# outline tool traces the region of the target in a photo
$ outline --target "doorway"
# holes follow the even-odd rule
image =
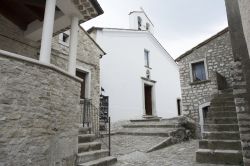
[[[76,72],[76,76],[82,79],[83,81],[82,80],[81,84],[80,99],[85,99],[86,97],[86,74],[87,73],[83,72],[77,70]]]
[[[144,95],[145,109],[146,115],[150,115],[150,116],[154,115],[152,113],[152,86],[144,84]]]

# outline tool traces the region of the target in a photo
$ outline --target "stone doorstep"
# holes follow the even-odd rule
[[[97,151],[92,151],[88,152],[78,153],[77,158],[77,163],[80,164],[81,164],[95,160],[105,157],[107,157],[109,155],[109,151],[107,150],[95,150]]]
[[[156,119],[152,118],[150,119],[134,119],[129,121],[132,122],[158,122],[161,120],[158,118],[154,118]]]
[[[86,152],[89,151],[100,150],[101,148],[101,143],[99,142],[90,142],[86,143],[82,143],[78,144],[78,153]]]
[[[164,132],[150,132],[152,133],[146,132],[123,132],[119,131],[121,132],[116,132],[116,134],[121,135],[127,135],[142,136],[156,136],[165,137],[169,137],[170,135],[170,133]]]
[[[106,157],[103,157],[103,158],[92,161],[86,163],[80,164],[77,165],[79,166],[106,166],[114,164],[117,160],[117,158],[110,156]]]
[[[129,125],[124,125],[121,127],[128,128],[175,128],[176,125],[174,124],[127,124]]]
[[[81,134],[86,134],[90,133],[91,129],[90,127],[85,127],[79,126],[79,131],[78,129],[80,135]]]
[[[223,131],[218,132],[212,131],[214,132],[203,132],[203,139],[209,139],[224,140],[238,140],[240,139],[240,135],[239,132],[235,132]]]
[[[217,118],[210,118],[206,119],[205,124],[238,124],[238,121],[236,117],[231,117],[223,118],[219,118],[215,117]]]
[[[228,150],[239,150],[243,149],[241,147],[241,141],[237,140],[206,140],[204,139],[199,141],[199,148],[202,149],[211,149]]]
[[[242,152],[239,150],[222,150],[214,149],[216,150],[206,149],[198,149],[196,152],[196,161],[202,163],[219,164],[220,164],[239,165],[242,161]]]
[[[85,134],[81,135],[78,135],[78,143],[82,143],[91,142],[95,139],[95,135],[93,134]]]
[[[205,124],[204,126],[204,130],[207,131],[239,131],[239,126],[236,124]]]

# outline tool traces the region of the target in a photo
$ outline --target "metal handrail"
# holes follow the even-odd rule
[[[96,136],[106,147],[109,151],[109,155],[111,155],[111,146],[110,127],[110,118],[109,116],[108,120],[104,121],[106,128],[106,130],[101,132],[100,129],[100,123],[99,125],[95,123],[95,125],[93,122],[95,118],[99,118],[99,124],[100,122],[102,111],[102,109],[97,107],[93,104],[91,99],[82,99],[80,103],[81,104],[82,116],[81,118],[83,127],[90,127],[92,132],[94,132]],[[105,136],[108,140],[105,143]],[[108,123],[108,127],[106,126]],[[106,137],[107,136],[109,137]]]

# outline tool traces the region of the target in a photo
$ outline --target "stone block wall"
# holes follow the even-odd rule
[[[233,91],[234,95],[237,114],[240,133],[240,137],[241,141],[243,157],[244,162],[244,166],[250,166],[250,106],[250,55],[249,51],[250,45],[250,39],[249,35],[250,29],[250,21],[249,17],[250,9],[250,5],[249,1],[245,0],[233,1],[235,0],[225,0],[227,12],[229,27],[230,31],[234,57],[235,62],[233,67],[234,75],[234,80]]]
[[[0,165],[10,166],[15,165],[23,165],[27,166],[31,165],[52,166],[68,166],[74,164],[77,151],[78,119],[80,112],[79,102],[80,98],[79,92],[80,90],[80,80],[65,73],[59,69],[52,66],[45,66],[40,64],[36,61],[22,58],[0,55],[0,111]]]
[[[218,89],[218,82],[216,72],[220,74],[221,76],[225,77],[228,87],[232,87],[233,83],[231,68],[232,67],[233,59],[232,50],[229,33],[227,29],[225,29],[216,36],[206,41],[189,52],[184,56],[178,60],[177,60],[179,68],[182,93],[182,103],[183,107],[182,108],[183,114],[188,116],[195,120],[198,125],[199,119],[199,106],[205,103],[210,102],[212,94],[216,93]],[[191,70],[190,63],[197,61],[198,60],[205,60],[205,64],[207,67],[207,72],[208,76],[206,81],[195,82],[191,82]]]

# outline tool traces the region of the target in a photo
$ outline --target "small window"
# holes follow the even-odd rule
[[[149,51],[145,50],[144,51],[145,66],[148,67],[149,67]]]
[[[66,46],[69,46],[70,40],[70,32],[68,31],[66,31],[62,33],[59,35],[59,43]]]
[[[194,63],[192,65],[192,69],[193,81],[196,82],[194,81],[199,81],[206,80],[206,74],[205,70],[204,61],[196,63]]]
[[[142,22],[141,16],[140,18],[138,15],[137,19],[138,23],[138,30],[141,30]]]
[[[62,40],[63,42],[68,43],[69,41],[69,35],[65,33],[63,33]]]
[[[150,24],[148,23],[146,23],[146,30],[149,30],[150,26]]]

